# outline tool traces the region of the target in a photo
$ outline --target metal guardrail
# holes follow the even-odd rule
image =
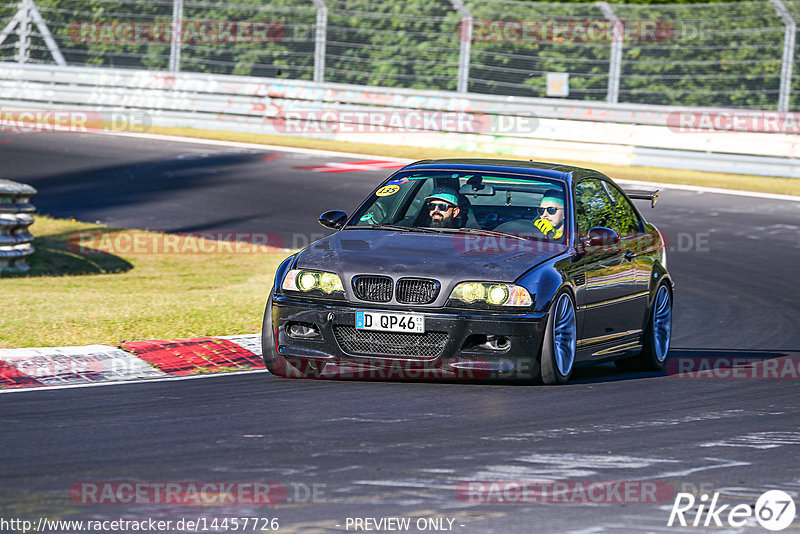
[[[244,116],[269,120],[288,110],[300,110],[389,108],[450,111],[593,122],[661,126],[668,126],[675,114],[687,112],[727,113],[763,113],[750,110],[680,106],[639,105],[576,100],[488,95],[471,93],[464,95],[453,92],[310,82],[306,81],[192,73],[175,74],[158,71],[29,65],[0,62],[0,104],[7,105],[19,102],[59,104],[90,105],[95,109],[136,109],[208,113],[230,116]]]
[[[800,135],[764,132],[745,120],[741,127],[733,120],[731,131],[698,131],[691,133],[675,132],[676,113],[724,113],[728,110],[714,110],[506,96],[292,81],[250,77],[134,70],[23,65],[0,62],[0,110],[30,110],[53,109],[107,112],[118,110],[138,110],[140,124],[128,131],[143,131],[150,125],[294,136],[468,150],[553,159],[792,177],[800,177]],[[528,119],[526,128],[496,129],[471,133],[431,129],[402,133],[352,133],[352,128],[345,128],[344,118],[329,131],[286,131],[287,114],[326,110],[336,112],[351,111],[381,112],[386,110],[463,112],[467,114],[489,116],[495,123],[503,119]],[[760,113],[746,110],[730,110],[731,113]],[[0,133],[3,126],[0,113]],[[794,119],[800,125],[800,115]]]
[[[27,259],[35,251],[32,243],[33,237],[28,228],[34,221],[33,215],[35,208],[30,202],[30,198],[37,193],[36,189],[28,185],[8,180],[0,179],[0,271],[28,271]]]
[[[465,95],[447,91],[421,90],[264,78],[193,73],[170,73],[159,71],[30,65],[0,62],[0,94],[5,102],[24,100],[71,104],[90,104],[98,106],[126,107],[131,104],[140,109],[163,109],[223,113],[230,115],[247,115],[267,118],[285,109],[320,109],[323,104],[459,111],[505,115],[525,115],[547,118],[660,125],[666,125],[669,113],[679,110],[700,110],[705,108],[678,107],[626,104],[609,104],[604,102],[474,94]],[[93,88],[105,88],[105,91],[86,92]]]

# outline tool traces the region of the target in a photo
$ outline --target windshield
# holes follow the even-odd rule
[[[498,174],[473,172],[431,171],[411,171],[398,174],[384,184],[354,216],[352,225],[356,227],[387,226],[415,229],[434,229],[440,231],[497,232],[550,241],[565,242],[569,225],[565,208],[565,183],[541,178],[512,177]]]

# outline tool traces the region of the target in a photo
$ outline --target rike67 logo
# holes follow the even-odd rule
[[[727,526],[741,528],[756,522],[764,528],[771,531],[782,531],[791,525],[795,519],[796,507],[793,498],[784,491],[776,490],[771,490],[762,494],[758,499],[755,505],[743,503],[733,505],[719,503],[720,494],[715,492],[711,498],[706,494],[701,495],[698,502],[692,493],[678,493],[673,504],[667,526],[694,527],[720,527]]]

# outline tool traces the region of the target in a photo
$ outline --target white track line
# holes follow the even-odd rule
[[[237,142],[153,134],[145,134],[125,132],[99,132],[99,134],[157,140],[237,148],[245,148],[268,151],[279,151],[321,156],[326,156],[348,158],[365,158],[372,159],[379,158],[384,160],[405,163],[411,163],[417,160],[369,154],[349,153],[315,149],[310,149],[252,143]],[[785,201],[800,202],[800,196],[785,195],[737,190],[688,185],[643,181],[621,180],[614,180],[620,183],[627,183],[657,187],[663,189],[670,189],[685,190],[703,193],[724,194]],[[499,159],[503,155],[498,155]]]

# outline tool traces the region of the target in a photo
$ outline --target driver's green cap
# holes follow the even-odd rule
[[[548,189],[543,195],[541,200],[542,202],[546,199],[550,199],[557,202],[563,206],[564,202],[563,195],[561,191],[556,189]]]
[[[424,199],[427,202],[433,200],[440,200],[451,204],[454,206],[458,206],[458,201],[457,196],[453,193],[451,188],[439,187],[436,193],[434,193]]]
[[[438,193],[440,194],[435,194],[425,198],[426,201],[439,200],[444,201],[451,204],[456,207],[457,203],[457,200],[455,195],[447,193]]]

